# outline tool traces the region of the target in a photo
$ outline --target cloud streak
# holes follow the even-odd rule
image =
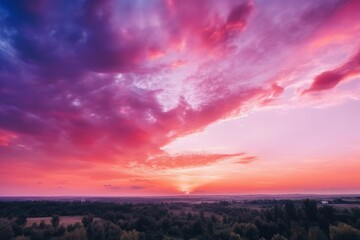
[[[344,81],[350,78],[358,76],[360,73],[360,51],[359,51],[345,63],[341,66],[335,69],[328,71],[322,73],[315,78],[310,87],[303,92],[304,93],[308,93],[321,91],[328,90],[334,88],[339,84]]]

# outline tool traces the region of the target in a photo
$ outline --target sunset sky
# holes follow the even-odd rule
[[[102,196],[195,194],[270,194],[293,193],[360,193],[360,1],[356,0],[131,0],[1,0],[0,5],[0,196],[62,196],[67,195]]]

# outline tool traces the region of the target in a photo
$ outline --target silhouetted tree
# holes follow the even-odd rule
[[[56,229],[54,231],[54,236],[57,237],[63,236],[66,231],[66,228],[62,225],[61,225]]]
[[[316,221],[317,217],[317,202],[314,200],[307,199],[303,201],[303,209],[308,220],[312,221]]]
[[[94,231],[94,240],[105,240],[105,232],[104,227],[100,221],[97,221],[93,223]]]
[[[334,208],[330,206],[322,206],[317,208],[315,201],[311,200],[300,201],[270,200],[255,200],[246,202],[249,204],[257,204],[256,208],[238,207],[239,202],[232,202],[228,204],[210,203],[193,204],[183,203],[169,203],[160,205],[151,203],[141,203],[134,205],[103,202],[88,202],[84,203],[72,202],[10,202],[0,201],[0,240],[6,239],[17,240],[66,240],[79,239],[100,240],[104,239],[113,240],[135,239],[139,240],[178,239],[217,240],[251,240],[256,239],[265,240],[282,240],[286,239],[295,240],[328,240],[330,235],[332,240],[355,240],[360,238],[360,209],[354,208]],[[35,223],[31,226],[25,226],[25,216],[38,217],[52,216],[54,213],[59,214],[52,217],[51,224],[46,224],[43,219],[40,224]],[[64,214],[76,216],[83,215],[82,222],[68,225],[66,229],[60,222],[60,216]],[[94,221],[94,216],[100,216],[109,220]]]
[[[291,225],[290,240],[306,240],[307,238],[307,233],[305,229],[300,223],[293,221],[292,220]]]
[[[322,215],[332,224],[334,223],[335,219],[335,209],[331,206],[323,206],[318,209],[318,213]]]
[[[93,221],[93,217],[90,213],[89,215],[87,215],[82,218],[82,222],[85,228],[89,226],[88,225],[92,223]]]
[[[23,226],[25,226],[27,221],[27,216],[24,214],[20,214],[16,219],[15,223],[18,225]]]
[[[71,232],[77,229],[80,229],[82,227],[80,223],[74,223],[76,224],[71,224],[66,227],[66,230],[69,232]]]
[[[328,237],[326,235],[320,228],[316,227],[312,227],[309,229],[308,238],[310,240],[328,240]]]
[[[198,219],[192,224],[191,231],[191,235],[194,236],[200,235],[203,234],[204,230],[202,222],[200,219]]]
[[[0,219],[0,240],[8,240],[13,238],[14,237],[14,233],[10,223],[8,220],[1,218]]]
[[[293,201],[289,200],[287,200],[285,204],[285,210],[288,220],[289,221],[293,220],[297,220],[297,214],[296,209],[294,205]]]
[[[94,229],[93,224],[88,224],[87,228],[86,229],[87,238],[90,240],[94,240],[95,238],[95,233]]]
[[[103,219],[110,221],[114,223],[117,221],[117,217],[115,212],[113,211],[108,211],[103,215]]]
[[[233,228],[233,231],[238,234],[242,237],[244,237],[249,240],[258,240],[259,238],[259,231],[255,224],[251,223],[236,223]]]
[[[110,222],[107,225],[106,223],[105,232],[105,238],[108,240],[119,240],[121,236],[121,228],[117,225],[114,224]]]
[[[80,229],[78,228],[73,231],[71,232],[66,232],[62,238],[59,239],[64,240],[88,240],[87,235],[84,229]]]
[[[60,220],[60,216],[58,215],[53,215],[51,219],[51,223],[54,228],[57,228],[59,226]]]

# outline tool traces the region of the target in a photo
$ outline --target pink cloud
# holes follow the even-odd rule
[[[13,133],[10,132],[0,131],[0,147],[2,146],[4,147],[9,146],[12,142],[13,141],[17,138],[17,135]]]
[[[242,164],[247,164],[257,160],[258,158],[255,156],[244,156],[246,157],[242,157],[241,160],[237,161],[237,163]]]
[[[304,93],[314,92],[332,89],[333,88],[335,87],[340,83],[353,76],[360,74],[360,52],[358,52],[345,63],[341,66],[335,69],[324,72],[317,76],[312,83],[310,87],[303,92]]]

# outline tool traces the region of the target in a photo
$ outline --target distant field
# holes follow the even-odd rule
[[[64,225],[65,227],[72,224],[78,223],[82,223],[82,220],[83,216],[60,216],[60,225]],[[43,221],[47,224],[51,224],[51,217],[35,217],[31,218],[27,218],[27,226],[31,226],[33,223],[40,224],[42,220]],[[94,218],[94,221],[99,220],[101,219],[99,218]]]
[[[348,204],[328,204],[331,206],[335,208],[343,209],[345,208],[349,209],[350,208],[360,208],[360,204],[352,204],[346,203]]]

